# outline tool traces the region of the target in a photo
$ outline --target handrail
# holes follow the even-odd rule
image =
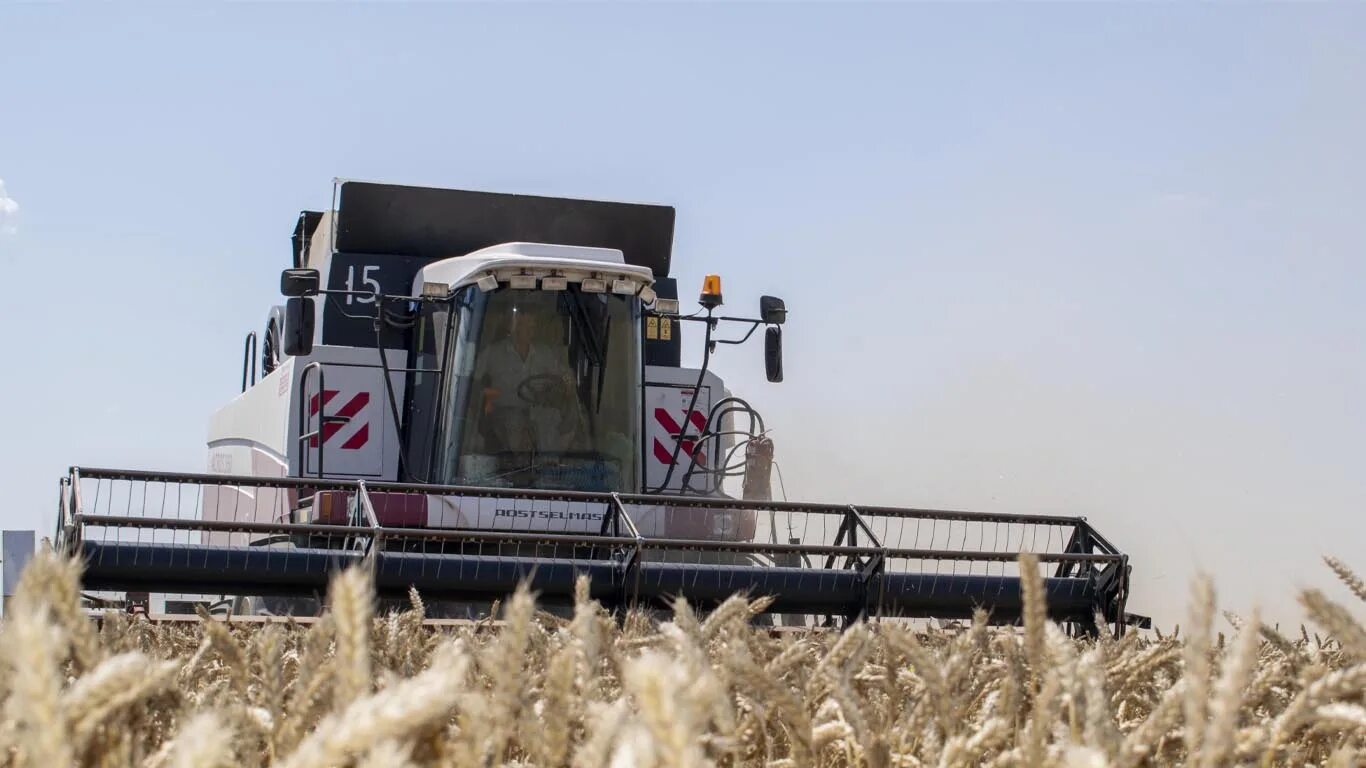
[[[307,477],[281,477],[203,473],[166,472],[143,470],[128,470],[88,467],[74,467],[85,479],[157,482],[180,482],[194,484],[271,488],[285,488],[348,491],[357,488],[357,481],[350,479],[322,479]]]
[[[611,544],[629,545],[636,543],[634,538],[605,536],[541,533],[492,530],[450,529],[411,529],[332,524],[180,519],[110,515],[89,515],[81,517],[79,523],[93,527],[179,529],[218,532],[265,533],[336,536],[340,537],[376,535],[386,537],[399,537],[434,540],[442,539],[468,541],[538,543],[596,545]]]
[[[305,366],[300,374],[299,427],[298,443],[299,453],[299,477],[307,476],[308,440],[317,437],[317,477],[322,479],[324,472],[323,462],[326,426],[325,409],[326,392],[325,385],[325,373],[321,362],[315,361]],[[317,430],[307,431],[311,420],[311,409],[307,386],[310,373],[316,371],[318,383],[317,401],[318,405],[319,426]]]
[[[224,485],[312,488],[323,490],[355,490],[357,481],[308,477],[289,478],[199,473],[179,473],[82,467],[81,471],[88,476],[103,479],[196,482]],[[433,496],[462,496],[612,503],[613,493],[606,492],[502,488],[496,487],[382,482],[367,482],[367,490],[378,493],[412,493]],[[765,501],[663,494],[658,495],[619,493],[616,497],[626,505],[719,508],[731,510],[782,511],[847,516],[849,505],[806,502]],[[1077,516],[970,512],[951,510],[873,506],[856,506],[862,517],[876,517],[1067,526],[1086,525],[1086,518]]]
[[[931,560],[963,560],[1010,563],[1016,561],[1023,552],[999,552],[811,544],[772,543],[691,539],[654,538],[646,536],[608,536],[586,533],[565,534],[525,532],[490,529],[414,528],[306,523],[254,522],[108,515],[84,515],[77,520],[81,524],[99,527],[160,528],[229,532],[351,536],[366,535],[423,540],[452,540],[495,543],[504,542],[571,544],[586,546],[613,545],[633,546],[639,544],[648,549],[675,550],[700,550],[748,553],[827,555],[858,557],[880,555],[885,558]],[[1063,563],[1122,562],[1124,555],[1069,553],[1034,553],[1040,562]]]
[[[245,393],[248,388],[248,364],[250,364],[250,382],[253,387],[257,380],[257,335],[254,331],[248,333],[244,342],[244,353],[241,391]]]

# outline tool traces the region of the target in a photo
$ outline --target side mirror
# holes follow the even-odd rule
[[[765,340],[765,362],[767,381],[777,383],[783,381],[782,340],[782,333],[780,328],[775,326],[766,327]]]
[[[305,268],[285,269],[281,275],[280,288],[282,295],[289,297],[304,297],[317,295],[319,291],[320,280],[318,270]]]
[[[312,351],[314,332],[314,299],[302,297],[289,298],[286,304],[282,344],[284,354],[290,356],[306,356]]]
[[[763,322],[768,325],[780,325],[785,322],[786,312],[785,303],[781,298],[770,296],[762,296],[760,300],[760,317]]]

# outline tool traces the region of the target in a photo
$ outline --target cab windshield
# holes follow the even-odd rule
[[[472,286],[458,294],[448,357],[450,375],[441,431],[445,439],[437,451],[436,481],[451,484],[564,490],[627,491],[637,488],[640,417],[640,356],[638,304],[633,297],[583,292],[574,284],[561,291],[499,289],[485,293]]]

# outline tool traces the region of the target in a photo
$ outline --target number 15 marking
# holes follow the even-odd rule
[[[379,265],[364,265],[361,272],[361,280],[362,286],[369,288],[376,294],[381,293],[381,286],[378,280],[372,277],[372,272],[378,272]],[[360,303],[374,303],[376,296],[354,295],[347,294],[346,300],[347,305],[351,305],[354,301]],[[355,280],[355,266],[350,266],[348,270],[345,288],[349,291],[356,291]]]

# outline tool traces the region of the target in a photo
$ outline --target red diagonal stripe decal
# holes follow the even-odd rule
[[[339,423],[327,423],[322,426],[322,433],[324,442],[329,440],[340,430],[343,425]],[[315,435],[309,438],[309,447],[316,447],[318,443],[318,437]]]
[[[655,413],[656,421],[668,431],[670,435],[675,435],[679,434],[680,430],[679,424],[665,408],[656,408]],[[689,421],[696,429],[700,433],[706,430],[706,420],[703,414],[699,411],[691,411]]]
[[[665,428],[666,432],[671,435],[677,435],[680,431],[680,427],[665,408],[656,408],[655,413],[656,421]]]
[[[665,429],[667,434],[677,440],[682,432],[678,423],[665,408],[656,408],[654,416],[657,422]],[[693,439],[681,439],[681,451],[693,457],[700,464],[705,465],[706,461],[705,455],[701,450],[701,446]],[[671,464],[673,455],[672,451],[666,448],[659,440],[655,440],[653,451],[657,460],[665,464]],[[688,421],[697,429],[699,433],[705,431],[706,423],[705,417],[698,411],[693,411]]]
[[[355,415],[369,403],[369,392],[360,392],[337,411],[336,416],[349,419]]]
[[[657,460],[665,464],[671,464],[673,456],[671,449],[665,447],[663,443],[656,438],[653,442],[653,452]],[[681,452],[694,456],[699,464],[705,465],[706,461],[704,453],[700,450],[700,446],[695,446],[694,441],[688,440],[682,441]]]
[[[356,416],[369,403],[370,393],[364,391],[355,395],[331,416],[336,418],[350,419]],[[363,425],[341,448],[354,450],[364,445],[368,439],[368,425]],[[329,420],[320,427],[324,444],[335,436],[346,423]],[[340,390],[323,390],[321,399],[323,408],[338,394]],[[310,415],[317,415],[319,408],[319,398],[316,393],[309,400]],[[316,447],[318,443],[316,436],[309,439],[310,447]]]
[[[368,440],[368,423],[362,425],[360,429],[340,447],[344,450],[356,450],[365,445]]]
[[[314,394],[310,399],[309,406],[309,415],[316,415],[319,409],[318,400],[318,395]],[[333,397],[339,393],[339,390],[325,390],[323,393],[323,404],[326,405]]]
[[[693,425],[698,431],[700,433],[704,432],[706,428],[706,420],[700,411],[693,411],[691,414],[690,420]]]

